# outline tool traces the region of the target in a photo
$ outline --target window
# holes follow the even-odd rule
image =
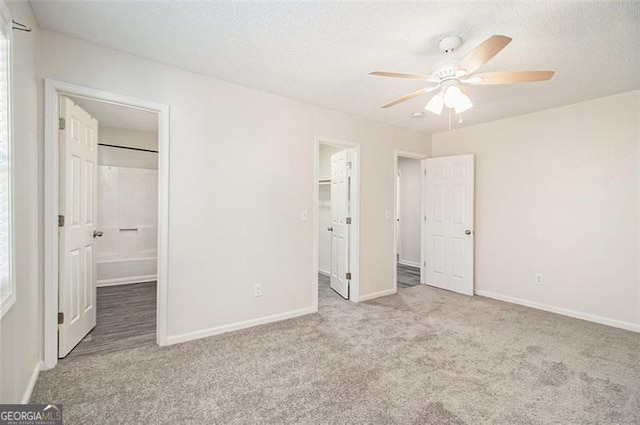
[[[11,117],[10,111],[11,103],[10,95],[11,45],[11,19],[8,13],[4,2],[0,2],[0,317],[2,317],[16,301],[16,294],[13,263],[12,204],[11,191],[12,187],[11,158],[11,127],[10,123]]]

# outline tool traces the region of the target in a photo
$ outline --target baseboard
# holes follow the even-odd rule
[[[398,264],[399,264],[412,267],[420,268],[420,263],[418,262],[412,262],[414,261],[400,259],[399,261],[398,259]]]
[[[358,302],[361,302],[370,300],[381,297],[396,294],[397,290],[392,288],[387,290],[381,291],[374,293],[365,295],[361,295],[358,299]]]
[[[318,269],[318,273],[323,275],[327,277],[330,277],[330,273],[331,272],[327,271],[321,269]]]
[[[24,394],[21,400],[21,404],[25,404],[29,403],[31,396],[39,375],[40,370],[42,370],[42,362],[37,362],[28,383]]]
[[[279,314],[264,317],[212,328],[178,335],[170,336],[167,339],[167,345],[171,345],[216,335],[269,323],[285,320],[317,312],[317,308],[309,307],[307,308],[301,309]]]
[[[474,294],[494,299],[521,305],[578,319],[584,320],[596,323],[614,327],[640,333],[640,324],[635,324],[590,314],[553,306],[512,297],[485,291],[476,290]]]
[[[96,286],[101,287],[121,285],[149,282],[153,281],[157,281],[157,275],[147,275],[145,276],[139,276],[122,278],[110,279],[101,280],[97,281]]]

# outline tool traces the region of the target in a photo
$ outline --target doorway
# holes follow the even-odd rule
[[[395,288],[403,290],[423,284],[467,295],[474,295],[474,158],[472,154],[430,158],[423,154],[395,150],[395,222],[394,261],[396,265]],[[416,243],[420,245],[420,256],[416,257],[415,250]],[[419,210],[420,225],[416,224],[415,216]],[[419,234],[419,243],[412,239],[409,244],[408,238],[413,238]],[[416,182],[415,176],[419,166],[420,173]],[[415,265],[415,258],[419,258],[419,263]]]
[[[325,139],[316,139],[315,204],[315,229],[314,248],[316,264],[314,278],[317,283],[314,295],[316,306],[345,300],[358,301],[359,295],[358,279],[359,253],[358,241],[359,237],[359,184],[359,146],[348,142]]]
[[[423,179],[424,171],[422,162],[427,156],[423,154],[403,151],[395,151],[395,230],[394,263],[396,267],[395,288],[401,290],[411,288],[424,283],[423,272],[424,256],[422,239],[423,229]]]
[[[144,311],[142,317],[130,311],[124,312],[119,319],[112,316],[107,324],[120,332],[120,347],[128,348],[137,335],[148,343],[166,345],[166,282],[168,211],[168,106],[58,81],[45,80],[45,226],[44,369],[55,367],[59,357],[65,357],[79,341],[90,343],[94,336],[84,337],[97,323],[100,328],[100,305],[122,306],[137,298]],[[118,138],[126,130],[115,125],[108,131],[104,125],[102,138],[97,118],[92,115],[102,116],[103,123],[131,121],[132,117],[146,116],[155,130],[147,145],[140,141],[128,145]],[[124,295],[125,286],[136,289]],[[103,190],[103,199],[99,198],[100,186]]]
[[[59,310],[63,315],[59,328],[58,358],[71,358],[155,344],[158,210],[158,117],[156,113],[69,95],[60,95],[61,117],[64,121],[60,128],[60,213],[64,220],[59,229]]]
[[[431,286],[467,295],[474,295],[474,203],[475,193],[474,178],[475,160],[473,154],[431,158],[424,161],[424,201],[427,208],[424,217],[424,260],[423,267],[425,283]]]

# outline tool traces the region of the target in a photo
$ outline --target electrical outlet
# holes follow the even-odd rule
[[[539,273],[536,273],[535,276],[535,283],[538,285],[543,285],[543,275]]]
[[[254,296],[257,297],[261,297],[262,295],[262,284],[260,283],[258,283],[254,285]]]

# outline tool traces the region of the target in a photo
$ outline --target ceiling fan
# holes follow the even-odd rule
[[[381,106],[381,108],[387,108],[432,91],[441,90],[430,99],[424,110],[440,115],[445,107],[452,109],[459,114],[471,108],[473,104],[464,85],[488,85],[507,84],[542,81],[547,81],[553,77],[555,71],[502,71],[473,74],[490,60],[512,41],[510,37],[499,35],[493,35],[478,46],[458,62],[452,57],[452,53],[461,45],[462,41],[460,37],[450,36],[443,39],[439,42],[439,48],[448,56],[436,63],[435,71],[428,75],[377,71],[370,72],[370,75],[417,80],[428,82],[435,85],[415,91],[392,101]]]

